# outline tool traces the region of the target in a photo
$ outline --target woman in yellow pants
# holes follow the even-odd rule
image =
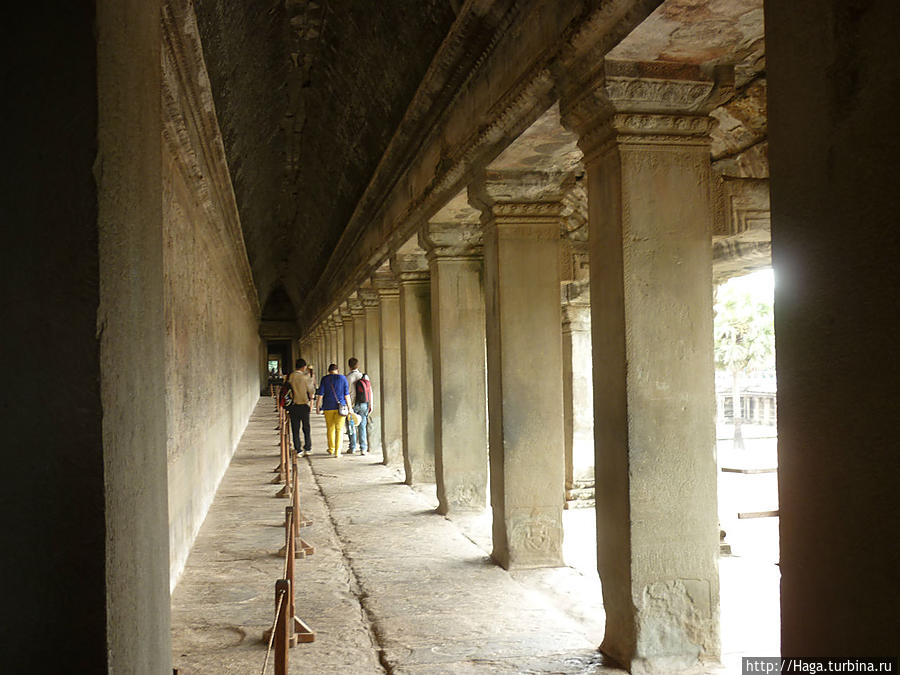
[[[346,417],[340,414],[339,407],[346,404],[348,411],[350,406],[350,395],[348,383],[346,377],[338,372],[338,365],[330,364],[328,368],[328,373],[320,382],[316,400],[316,412],[324,412],[327,429],[327,441],[329,453],[336,457],[340,456],[342,437]]]

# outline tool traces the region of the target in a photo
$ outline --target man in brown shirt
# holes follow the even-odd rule
[[[310,406],[315,398],[315,388],[307,372],[307,362],[302,358],[296,360],[296,370],[289,375],[287,380],[291,387],[293,394],[293,402],[288,408],[291,420],[291,428],[294,448],[296,452],[300,453],[300,428],[302,427],[304,438],[304,443],[302,456],[308,456],[311,451],[310,420]]]

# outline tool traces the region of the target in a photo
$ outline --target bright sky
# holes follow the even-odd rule
[[[774,287],[774,276],[772,268],[769,268],[746,275],[733,278],[722,284],[730,289],[733,288],[739,292],[747,292],[751,294],[754,300],[771,303],[773,299]]]

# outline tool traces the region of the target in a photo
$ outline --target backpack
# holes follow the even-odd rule
[[[372,403],[372,393],[371,382],[366,374],[363,374],[360,379],[356,381],[354,385],[355,389],[355,403]]]
[[[286,380],[280,389],[278,402],[280,407],[285,408],[293,404],[293,391],[291,386]]]

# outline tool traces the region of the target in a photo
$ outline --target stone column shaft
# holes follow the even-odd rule
[[[562,511],[564,499],[564,458],[559,256],[560,217],[562,209],[559,185],[544,185],[545,177],[536,177],[537,185],[522,186],[489,175],[485,182],[470,187],[470,201],[483,210],[489,426],[490,485],[493,514],[493,558],[505,568],[562,565]],[[511,194],[518,196],[523,201],[508,201]]]
[[[719,602],[714,390],[709,129],[712,122],[701,109],[712,101],[718,84],[701,76],[685,81],[683,69],[675,80],[648,80],[608,75],[576,100],[563,103],[564,116],[579,133],[587,170],[591,259],[591,295],[594,389],[603,393],[594,404],[598,563],[607,617],[603,650],[634,672],[673,672],[697,666],[698,657],[719,657]]]
[[[366,319],[365,310],[361,300],[355,300],[351,304],[353,327],[353,345],[352,349],[348,349],[348,356],[355,356],[359,361],[359,366],[362,372],[366,372],[367,367],[366,340]]]
[[[433,370],[430,283],[424,254],[398,254],[391,259],[391,267],[399,281],[401,330],[401,369],[403,404],[403,449],[404,465],[407,485],[435,482],[434,465],[434,416],[432,374]]]
[[[382,429],[380,397],[382,387],[381,364],[380,315],[378,293],[372,290],[362,291],[365,316],[365,363],[366,371],[372,383],[374,406],[370,406],[371,410],[370,416],[369,449],[370,453],[376,453],[382,450],[381,427]]]
[[[376,393],[379,398],[381,414],[381,431],[383,463],[390,466],[400,466],[403,461],[403,408],[401,366],[401,331],[399,289],[395,282],[384,281],[376,284],[379,297],[379,313],[381,384]]]
[[[354,355],[355,341],[353,316],[350,310],[348,303],[343,303],[341,311],[341,315],[343,323],[343,342],[340,360],[338,363],[341,373],[345,374],[349,372],[348,359]]]
[[[333,316],[338,317],[333,319],[335,326],[335,337],[333,358],[335,363],[338,365],[340,372],[344,372],[344,368],[342,365],[344,351],[345,337],[344,322],[338,309]]]
[[[566,467],[565,483],[567,490],[586,483],[592,484],[594,480],[593,387],[590,311],[590,302],[586,297],[565,302],[562,308],[563,380],[564,428]]]
[[[439,513],[464,510],[481,510],[485,507],[488,475],[486,401],[485,328],[482,236],[479,225],[443,224],[431,223],[420,234],[420,244],[427,250],[431,277],[432,332],[433,338],[434,432],[435,469]]]

